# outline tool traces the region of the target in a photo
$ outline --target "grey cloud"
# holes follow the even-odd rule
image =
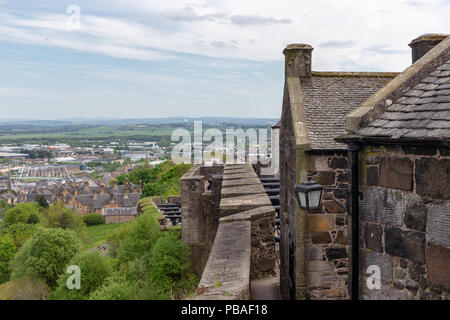
[[[256,15],[234,15],[230,17],[230,21],[235,24],[242,25],[262,25],[279,24],[283,24],[292,23],[291,19],[285,18],[279,19],[271,17],[264,17]]]
[[[236,41],[232,40],[228,42],[222,41],[210,41],[210,45],[217,48],[226,49],[230,49],[237,48],[236,43]]]
[[[338,48],[336,49],[343,48],[349,48],[354,46],[357,42],[352,40],[348,40],[342,41],[336,40],[338,41],[328,41],[320,44],[319,46],[325,48]]]
[[[201,21],[213,21],[219,19],[224,19],[229,20],[233,23],[239,25],[261,25],[280,24],[291,23],[291,20],[286,18],[280,19],[275,18],[271,17],[266,17],[255,15],[238,15],[228,16],[224,14],[220,13],[216,13],[201,15],[195,12],[193,6],[189,6],[179,10],[172,10],[164,12],[162,15],[167,18],[171,20],[178,21],[186,21],[190,22]]]

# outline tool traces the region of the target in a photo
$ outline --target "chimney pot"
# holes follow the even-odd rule
[[[449,35],[443,34],[423,34],[409,43],[409,45],[412,49],[412,63],[414,63],[423,56],[430,50],[439,43]]]
[[[304,78],[311,78],[311,63],[312,53],[313,47],[308,44],[288,44],[282,53],[285,55],[285,77],[291,77],[289,76]]]

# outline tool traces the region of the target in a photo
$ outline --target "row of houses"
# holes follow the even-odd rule
[[[48,203],[53,203],[57,201],[63,202],[65,207],[73,209],[81,214],[98,213],[103,215],[106,223],[125,222],[133,219],[136,215],[137,206],[141,197],[142,191],[140,186],[127,182],[123,185],[118,185],[116,181],[112,186],[100,180],[89,179],[84,181],[70,181],[63,183],[50,183],[46,180],[33,185],[22,185],[17,192],[7,191],[0,196],[11,204],[34,201],[41,195],[45,197]]]

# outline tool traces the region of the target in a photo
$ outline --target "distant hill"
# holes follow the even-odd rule
[[[77,118],[58,120],[33,120],[21,119],[17,120],[9,119],[0,119],[0,126],[17,127],[29,126],[42,127],[56,127],[67,126],[90,125],[110,125],[114,126],[119,125],[131,125],[142,124],[153,125],[176,124],[182,124],[201,120],[205,125],[214,126],[226,124],[235,124],[243,126],[270,125],[280,120],[276,118],[245,118],[223,117],[200,117],[196,118],[180,117],[168,117],[166,118],[151,118],[129,119],[120,119],[98,118],[91,119],[89,118]]]

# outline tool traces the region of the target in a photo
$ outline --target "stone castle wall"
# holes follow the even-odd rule
[[[251,228],[251,255],[250,278],[255,279],[262,278],[268,276],[274,275],[274,270],[276,261],[275,244],[274,238],[275,230],[275,211],[273,206],[264,206],[234,214],[220,219],[220,223],[226,223],[238,221],[249,221]]]
[[[254,170],[251,165],[226,165],[223,170],[223,175],[221,179],[220,205],[217,211],[219,223],[210,254],[203,272],[197,292],[197,299],[250,299],[250,280],[275,275],[276,254],[275,249],[275,218],[276,212]],[[211,186],[211,190],[215,189],[213,180]],[[212,195],[209,199],[215,199]]]
[[[348,164],[345,150],[338,152],[311,152],[296,144],[291,112],[289,108],[283,108],[282,123],[280,131],[280,219],[280,290],[284,299],[292,298],[290,293],[290,286],[293,281],[296,299],[348,299],[348,258],[349,246],[347,222],[347,212],[332,200],[324,195],[321,208],[310,212],[305,212],[298,207],[295,189],[295,185],[299,184],[306,179],[307,174],[313,174],[313,180],[321,184],[326,188],[348,188]],[[345,207],[347,194],[340,189],[328,192]],[[290,258],[290,251],[295,255]],[[290,268],[295,271],[290,273]]]
[[[280,270],[280,292],[283,299],[291,299],[290,292],[291,286],[296,286],[297,297],[304,297],[305,285],[303,277],[303,235],[302,228],[297,228],[297,220],[300,224],[302,220],[302,212],[297,210],[296,198],[294,186],[298,183],[299,179],[297,169],[297,163],[301,161],[301,155],[302,151],[297,152],[293,152],[296,148],[296,144],[291,109],[287,107],[289,99],[287,96],[287,88],[285,88],[282,113],[282,123],[280,129],[280,157],[279,161],[280,171]],[[294,257],[289,258],[289,247],[297,248]],[[292,274],[290,274],[290,269],[297,270]],[[297,279],[297,271],[298,269],[299,279]]]
[[[360,151],[360,190],[362,194],[360,198],[360,293],[362,299],[449,299],[450,281],[450,183],[450,151],[449,147],[385,145],[387,146],[368,146]],[[381,270],[381,289],[368,289],[366,282],[369,275],[366,268],[370,265],[378,265]]]
[[[203,169],[199,166],[194,166],[187,172],[183,176],[180,180],[181,194],[182,230],[182,236],[183,242],[189,246],[191,251],[190,260],[194,272],[200,277],[205,266],[214,240],[218,225],[218,210],[220,198],[220,192],[221,184],[216,181],[211,182],[212,189],[208,191],[208,181],[212,174],[220,174],[223,170],[223,166],[212,166],[208,168],[207,175],[202,175]]]
[[[248,221],[234,221],[236,222],[221,223],[218,229],[216,238],[200,281],[197,291],[196,300],[250,300],[250,292],[251,238],[251,223]]]
[[[136,216],[134,215],[115,215],[111,216],[104,216],[104,220],[106,224],[118,223],[122,223],[127,222],[134,220]]]
[[[316,210],[312,210],[306,213],[304,242],[305,278],[308,299],[348,299],[348,271],[350,244],[349,245],[346,207],[347,201],[347,192],[343,190],[326,190],[333,188],[347,189],[348,183],[348,168],[346,152],[335,152],[333,153],[315,153],[309,155],[309,165],[308,172],[313,173],[313,180],[324,186],[321,207]],[[338,205],[335,201],[330,199],[325,193],[334,197],[344,208]]]

